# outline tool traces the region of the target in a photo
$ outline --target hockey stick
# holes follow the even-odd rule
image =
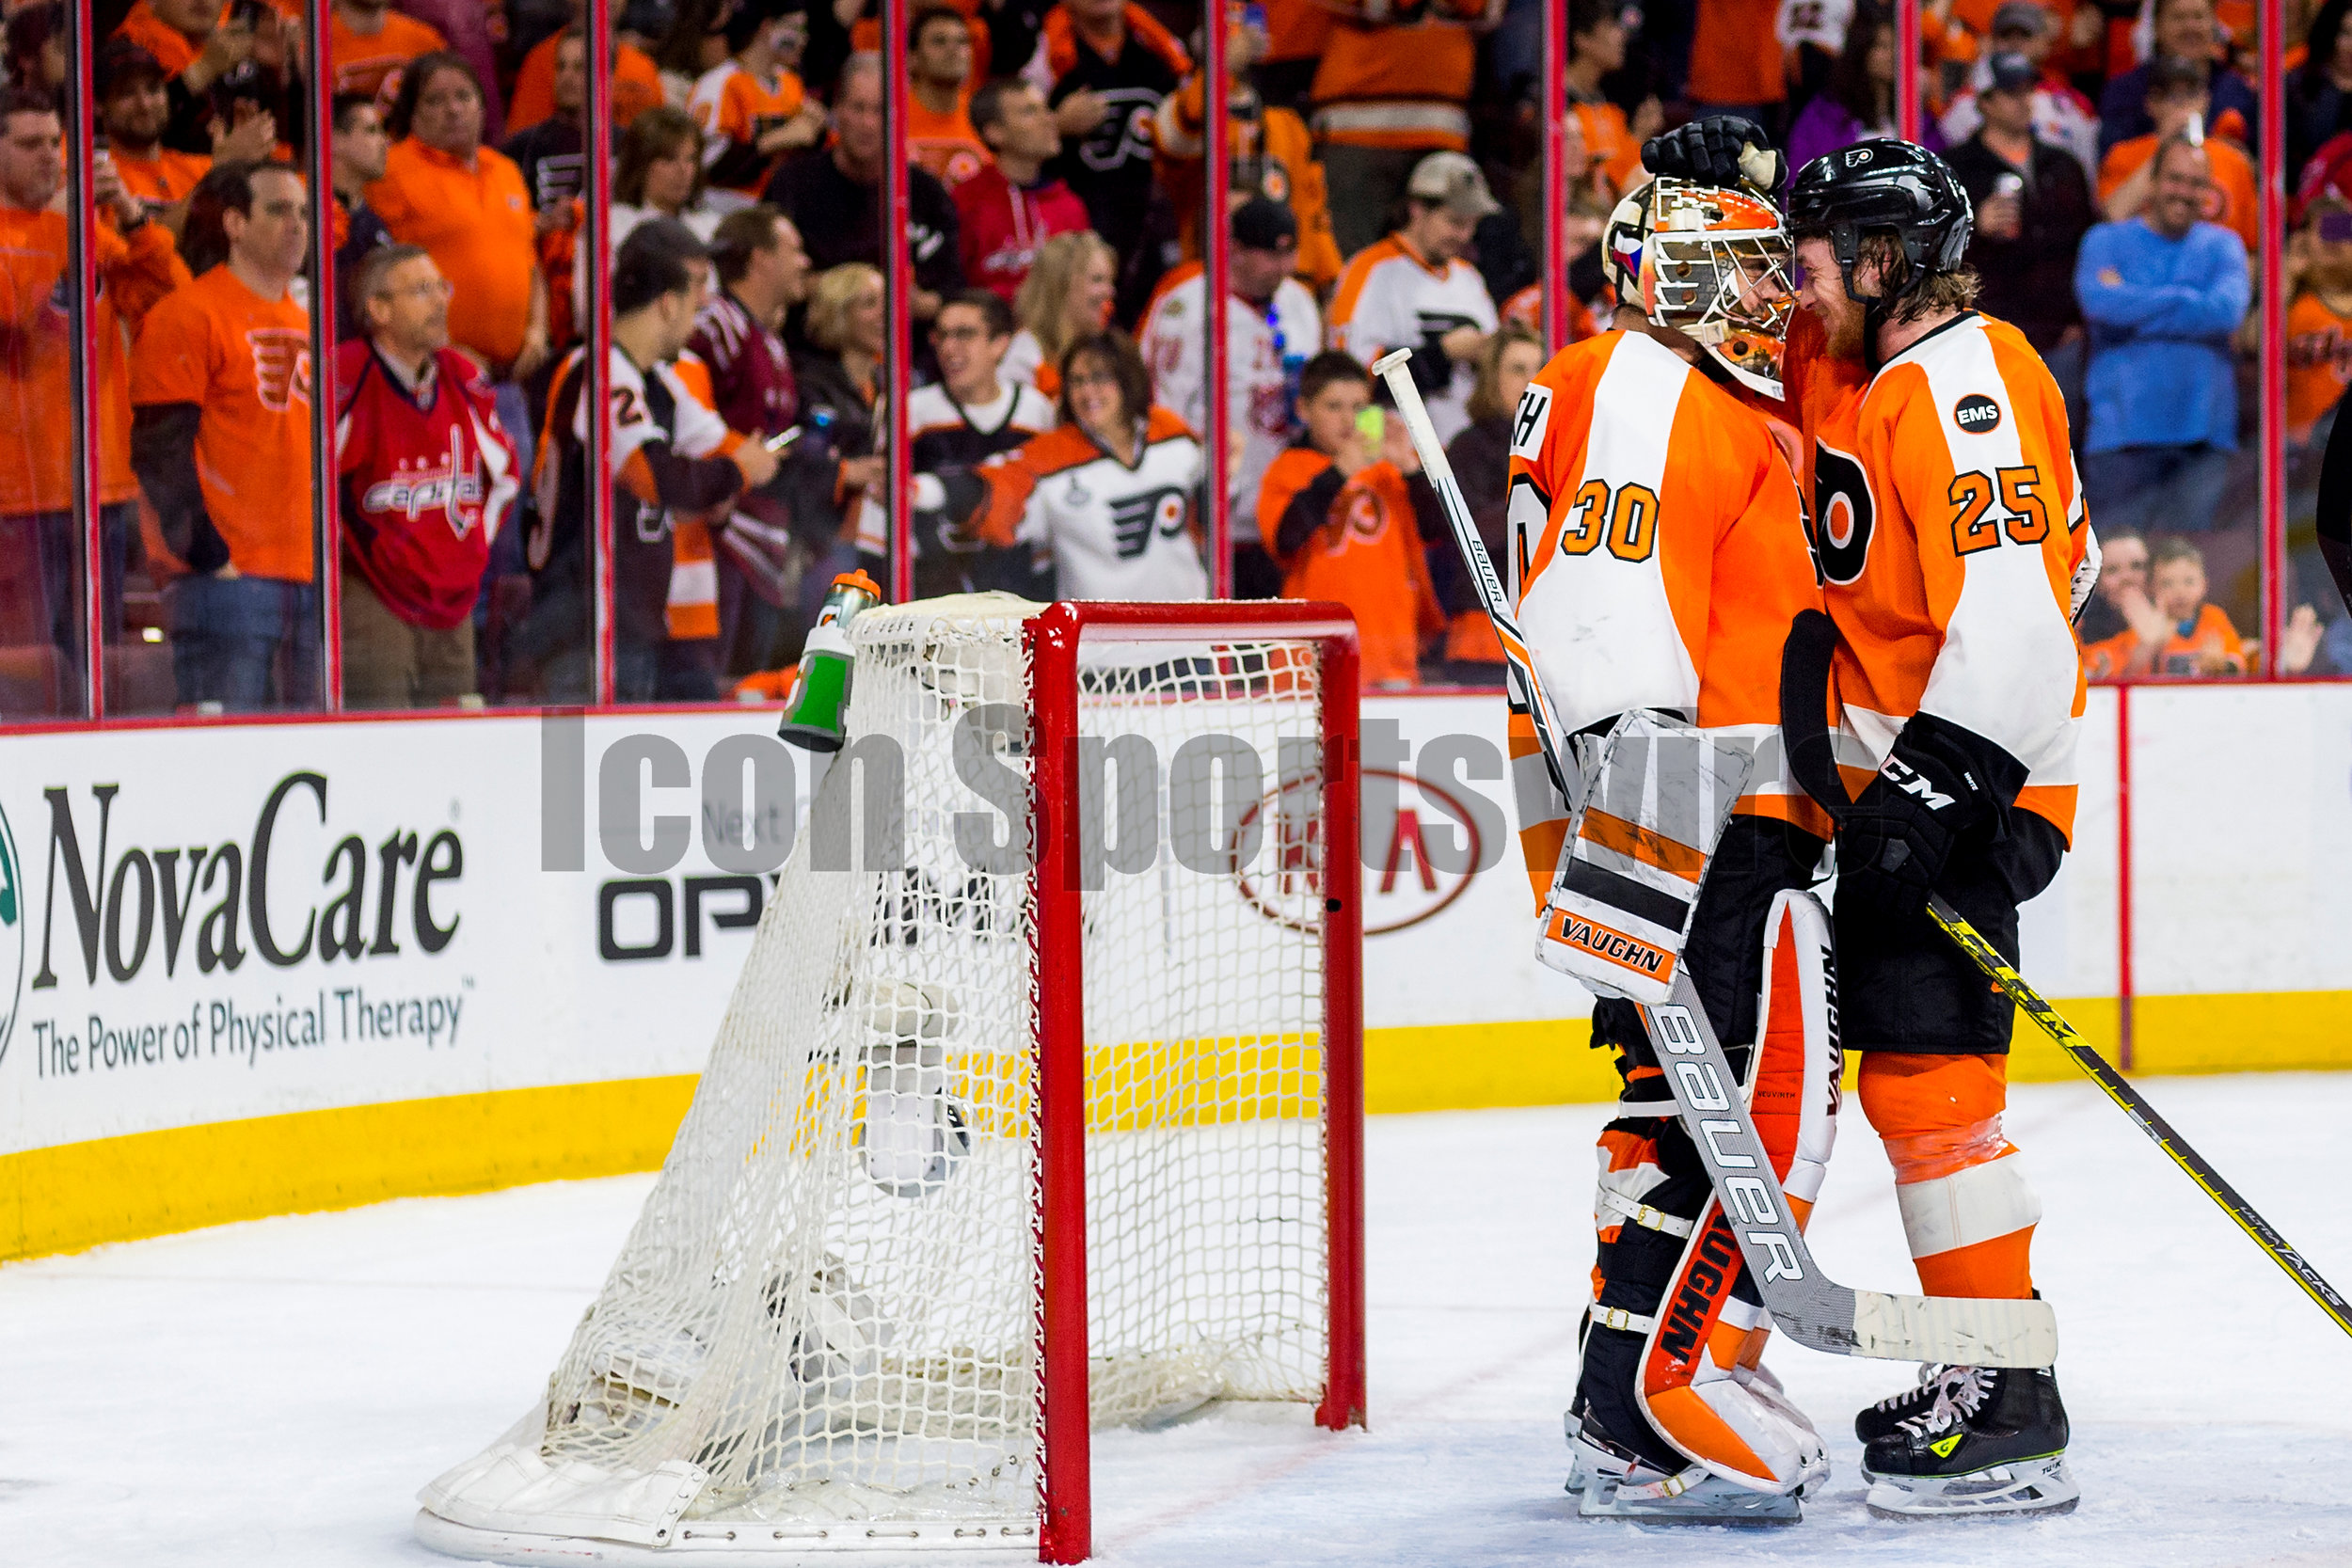
[[[2068,1022],[2023,978],[1988,940],[1940,895],[1930,895],[1927,914],[1979,969],[2290,1276],[2338,1326],[2352,1335],[2352,1306],[2239,1195]],[[1836,769],[1827,721],[1826,692],[1831,660],[1838,637],[1835,622],[1821,610],[1805,610],[1796,618],[1784,648],[1781,692],[1782,730],[1791,777],[1836,819],[1842,819],[1851,802]]]
[[[1667,1003],[1639,1008],[1650,1041],[1676,1098],[1678,1117],[1706,1166],[1726,1225],[1776,1325],[1805,1346],[1833,1354],[1984,1366],[2046,1367],[2056,1359],[2056,1318],[2046,1304],[2035,1301],[1906,1296],[1853,1290],[1829,1279],[1814,1262],[1687,970],[1677,963]],[[1386,380],[1503,648],[1512,679],[1527,704],[1548,768],[1564,800],[1573,801],[1561,728],[1409,371],[1409,349],[1381,356],[1372,369]]]

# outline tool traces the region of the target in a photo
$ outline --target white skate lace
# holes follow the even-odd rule
[[[1922,1367],[1917,1383],[1914,1389],[1887,1397],[1876,1402],[1874,1409],[1890,1412],[1919,1399],[1922,1391],[1931,1387],[1950,1369],[1949,1364],[1929,1363]]]
[[[1941,1370],[1931,1408],[1899,1422],[1899,1429],[1914,1436],[1925,1436],[1947,1431],[1981,1409],[1993,1384],[1989,1370],[1971,1367],[1947,1367]]]

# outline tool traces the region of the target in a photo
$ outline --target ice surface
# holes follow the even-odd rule
[[[1775,1348],[1771,1363],[1829,1437],[1836,1473],[1802,1527],[1770,1534],[1649,1531],[1573,1519],[1559,1421],[1574,1375],[1574,1323],[1592,1254],[1588,1204],[1597,1106],[1375,1118],[1369,1129],[1372,1431],[1324,1434],[1297,1408],[1227,1408],[1161,1433],[1105,1433],[1095,1446],[1098,1561],[1115,1565],[1890,1562],[1903,1567],[2352,1564],[2352,1345],[2089,1085],[2020,1085],[2008,1122],[2044,1197],[2036,1277],[2058,1311],[2082,1507],[2056,1521],[1903,1526],[1865,1515],[1851,1413],[1908,1381],[1909,1369]],[[644,1176],[265,1221],[0,1268],[0,1562],[7,1568],[447,1564],[408,1535],[416,1488],[497,1436],[540,1392],[652,1181]],[[2352,1206],[2337,1176],[2352,1075],[2152,1081],[2155,1102],[2324,1273],[2352,1290]],[[1915,1289],[1877,1142],[1852,1106],[1811,1233],[1821,1262],[1850,1284]]]

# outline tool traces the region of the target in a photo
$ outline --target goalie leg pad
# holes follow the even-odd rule
[[[1997,1055],[1924,1055],[1869,1053],[1864,1058],[1859,1089],[1866,1115],[1882,1138],[1895,1173],[1898,1201],[1923,1290],[1934,1295],[2023,1299],[2033,1294],[2029,1259],[2031,1235],[2042,1211],[2018,1150],[2001,1134],[2006,1057]]]

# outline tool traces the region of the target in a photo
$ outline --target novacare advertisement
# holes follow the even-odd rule
[[[176,726],[21,736],[0,740],[0,1210],[32,1202],[17,1155],[136,1135],[358,1107],[405,1106],[564,1086],[607,1085],[622,1113],[640,1085],[665,1080],[674,1109],[707,1053],[809,789],[808,758],[774,741],[772,709],[549,718],[535,715]],[[2323,1037],[2352,987],[2352,687],[2305,686],[2243,692],[2211,687],[2134,694],[2135,921],[2143,1049],[2165,1031],[2217,1038],[2187,1007],[2280,1004],[2276,1027],[2238,1029],[2231,1062],[2185,1056],[2177,1066],[2272,1065],[2260,1040]],[[1467,1053],[1498,1095],[1538,1093],[1518,1067],[1532,1038],[1581,1058],[1582,993],[1533,961],[1533,909],[1505,780],[1499,699],[1437,695],[1367,699],[1362,766],[1369,1087],[1375,1108],[1444,1104]],[[2104,998],[2116,991],[2116,693],[2100,690],[2084,727],[2076,848],[2056,886],[2026,909],[2025,969],[2054,998]],[[1280,920],[1279,901],[1236,876],[1235,906]],[[340,1121],[321,1137],[423,1137],[406,1131]],[[2113,1004],[2090,1001],[2078,1022],[2112,1038]],[[560,1126],[532,1174],[567,1174]],[[546,1101],[541,1118],[579,1117],[576,1101]],[[472,1182],[526,1179],[492,1163]]]

